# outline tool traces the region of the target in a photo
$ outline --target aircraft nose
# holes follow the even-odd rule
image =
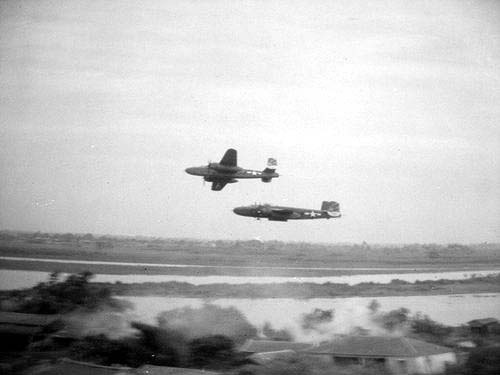
[[[188,168],[187,169],[186,167],[185,172],[189,174],[193,174],[194,170],[194,168],[192,167]]]
[[[247,210],[245,207],[237,207],[233,209],[233,211],[234,213],[239,215],[246,216]]]

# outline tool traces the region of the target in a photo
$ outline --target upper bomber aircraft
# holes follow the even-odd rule
[[[259,220],[261,218],[267,218],[271,221],[303,220],[306,219],[321,219],[340,218],[341,216],[338,203],[333,201],[323,201],[320,210],[297,208],[293,207],[273,206],[268,204],[260,205],[257,204],[249,206],[243,206],[234,208],[234,213],[243,216],[255,217]]]
[[[233,149],[228,149],[219,163],[215,163],[209,162],[208,166],[195,167],[187,168],[186,171],[189,174],[203,177],[205,181],[212,182],[211,190],[218,191],[222,190],[227,183],[233,183],[238,182],[237,179],[252,179],[259,178],[264,182],[271,182],[272,178],[280,177],[275,171],[277,164],[276,159],[270,158],[268,160],[267,167],[262,171],[245,169],[237,166],[237,151]]]

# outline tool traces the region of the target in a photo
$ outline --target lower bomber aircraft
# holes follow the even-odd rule
[[[248,206],[243,206],[234,208],[233,212],[242,216],[255,217],[258,221],[262,218],[266,218],[271,221],[305,220],[316,219],[321,219],[340,218],[341,215],[338,203],[333,201],[323,201],[320,210],[278,206],[274,206],[267,204],[256,204]]]
[[[226,184],[239,182],[236,179],[254,179],[259,178],[264,182],[271,182],[273,178],[279,177],[279,174],[275,172],[277,164],[276,159],[270,158],[268,160],[267,167],[262,171],[246,169],[237,166],[237,151],[234,149],[228,149],[219,163],[215,163],[209,162],[208,166],[195,167],[187,168],[185,171],[189,174],[203,177],[204,181],[212,182],[211,190],[218,191],[223,189]]]

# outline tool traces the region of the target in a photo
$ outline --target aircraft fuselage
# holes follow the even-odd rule
[[[276,159],[272,158],[268,158],[267,168],[261,171],[241,168],[237,164],[237,151],[234,149],[228,149],[219,163],[213,163],[211,162],[206,166],[186,168],[186,172],[191,175],[202,176],[205,181],[212,182],[212,190],[219,191],[223,189],[226,184],[236,182],[240,179],[260,179],[266,183],[271,182],[273,178],[279,177],[279,174],[275,172],[277,163]]]
[[[306,209],[302,208],[278,206],[273,206],[266,204],[262,205],[257,205],[243,206],[234,208],[233,212],[242,216],[253,217],[258,219],[265,218],[272,221],[303,220],[322,219],[338,218],[341,217],[340,212],[333,212],[325,210]]]
[[[274,172],[270,173],[265,172],[256,170],[246,169],[240,167],[226,166],[221,165],[217,163],[210,163],[210,166],[204,166],[187,168],[186,171],[188,174],[205,177],[206,181],[211,181],[217,179],[241,179],[270,178],[274,178],[279,177],[279,174]]]

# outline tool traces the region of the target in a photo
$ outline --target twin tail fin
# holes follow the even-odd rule
[[[339,217],[341,216],[340,211],[340,206],[338,202],[332,201],[323,201],[321,207],[321,211],[326,211],[329,216],[334,217]]]
[[[263,172],[266,173],[274,173],[276,169],[277,165],[277,160],[274,158],[268,158],[267,165]]]

